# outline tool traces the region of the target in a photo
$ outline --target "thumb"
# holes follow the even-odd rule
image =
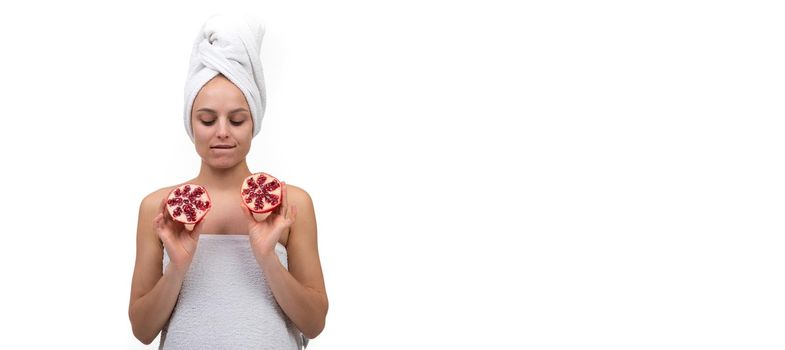
[[[296,222],[297,212],[297,206],[292,204],[288,219],[290,223],[290,225],[295,223]]]
[[[156,216],[152,221],[154,230],[156,231],[156,234],[160,236],[159,232],[161,227],[161,222],[163,214],[161,213],[160,213],[156,215]]]
[[[239,204],[243,213],[243,217],[250,221],[255,221],[247,206],[241,201],[238,201]]]
[[[165,231],[164,220],[164,215],[163,213],[159,213],[154,219],[153,221],[154,225],[154,229],[159,240],[163,243],[165,239],[163,232]]]
[[[203,226],[204,222],[206,221],[208,216],[204,216],[194,227],[192,231],[188,233],[190,236],[194,241],[198,241],[199,236],[201,233]]]

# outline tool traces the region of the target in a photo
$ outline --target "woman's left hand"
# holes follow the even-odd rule
[[[262,221],[256,221],[251,212],[241,201],[240,204],[245,215],[248,220],[248,227],[250,243],[254,254],[261,256],[266,256],[274,253],[274,248],[279,241],[282,233],[295,222],[297,210],[295,206],[289,207],[286,183],[282,181],[281,183],[282,189],[281,194],[283,202]]]

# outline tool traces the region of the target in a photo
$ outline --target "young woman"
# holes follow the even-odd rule
[[[150,344],[161,331],[160,348],[248,348],[299,349],[323,331],[328,305],[317,245],[317,231],[313,202],[305,190],[282,181],[282,204],[263,221],[256,221],[243,204],[240,191],[243,180],[252,174],[246,163],[246,157],[261,120],[258,99],[249,99],[248,86],[239,86],[220,71],[199,88],[186,115],[186,127],[202,160],[199,175],[182,183],[194,183],[206,188],[212,203],[211,209],[192,231],[186,230],[183,224],[172,220],[164,207],[167,196],[177,185],[159,189],[146,196],[140,204],[137,234],[137,249],[128,314],[134,335],[143,343]],[[215,45],[216,35],[205,35],[205,41]],[[193,60],[205,55],[193,55],[191,73],[197,74],[194,70]],[[226,70],[227,75],[238,76],[238,71]],[[247,55],[251,62],[259,59],[252,54]],[[263,93],[263,86],[250,85]]]

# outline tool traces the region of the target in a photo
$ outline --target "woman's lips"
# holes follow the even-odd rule
[[[222,146],[224,147],[211,147],[211,150],[216,152],[221,153],[228,151],[232,151],[235,147],[236,146],[228,147]]]

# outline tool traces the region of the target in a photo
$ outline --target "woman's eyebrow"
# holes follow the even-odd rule
[[[209,108],[201,108],[197,110],[197,112],[202,111],[204,111],[213,114],[217,114],[217,112],[216,111]],[[248,112],[248,110],[244,108],[238,108],[229,112],[229,114],[232,114],[243,111]]]

